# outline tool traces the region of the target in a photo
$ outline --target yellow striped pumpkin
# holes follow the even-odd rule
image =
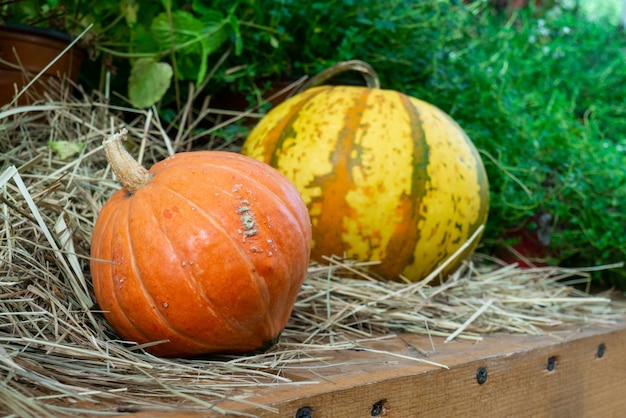
[[[479,154],[466,134],[453,119],[437,107],[396,91],[354,86],[317,86],[304,91],[272,109],[255,127],[243,145],[242,153],[267,163],[276,168],[292,181],[300,192],[309,210],[313,228],[312,258],[319,261],[323,255],[347,256],[362,261],[381,261],[372,270],[387,279],[396,280],[401,276],[412,281],[423,279],[462,246],[487,220],[489,201],[488,180]],[[475,240],[443,273],[450,272],[471,255],[479,240]]]

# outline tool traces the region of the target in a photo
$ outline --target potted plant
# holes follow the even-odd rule
[[[84,50],[80,48],[68,48],[72,43],[76,34],[82,29],[78,19],[80,2],[58,2],[50,0],[39,1],[35,0],[11,0],[0,3],[0,104],[15,102],[22,104],[28,103],[31,99],[42,95],[44,91],[49,91],[52,79],[62,80],[65,76],[73,81],[77,80],[84,54]],[[28,87],[27,92],[20,92],[24,87]]]
[[[28,103],[32,98],[41,96],[43,92],[50,89],[50,79],[67,77],[76,82],[84,55],[84,51],[78,48],[70,48],[66,51],[73,39],[68,28],[76,26],[69,14],[70,7],[64,3],[32,0],[24,1],[3,1],[0,5],[0,104],[6,104],[14,101],[20,104]],[[20,91],[25,87],[29,87],[25,93]]]
[[[235,41],[235,53],[241,49],[237,44],[237,19],[224,3],[222,10],[204,7],[200,2],[173,2],[166,4],[151,2],[122,2],[115,0],[96,2],[76,0],[10,0],[0,4],[3,33],[16,31],[34,36],[46,31],[45,36],[62,50],[72,38],[88,27],[89,31],[80,42],[82,48],[89,52],[90,58],[99,58],[101,74],[113,69],[113,84],[123,93],[127,93],[130,103],[136,107],[148,107],[158,102],[173,85],[177,94],[179,81],[189,81],[199,84],[205,79],[209,68],[209,56],[231,38]],[[44,54],[29,52],[22,55],[35,58],[40,56],[47,65],[56,55],[56,51]],[[34,72],[35,66],[24,65],[24,58],[19,58],[6,65],[6,71],[15,71],[19,61],[30,72]],[[71,64],[78,65],[82,57],[83,51],[74,49],[67,56]],[[61,73],[77,75],[77,66],[62,71],[57,67],[50,68],[46,75]],[[2,50],[7,58],[12,46],[16,42],[13,36]],[[66,59],[59,59],[57,63],[62,64]],[[104,90],[101,82],[97,87]]]

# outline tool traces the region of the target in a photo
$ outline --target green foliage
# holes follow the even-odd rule
[[[114,67],[113,62],[131,68],[127,88],[131,104],[136,107],[149,107],[162,99],[173,81],[190,81],[198,85],[204,81],[207,75],[210,56],[232,37],[238,38],[238,21],[229,8],[220,10],[207,7],[199,1],[192,2],[172,1],[158,2],[154,1],[142,2],[131,0],[100,0],[96,2],[76,0],[18,0],[2,4],[0,9],[4,18],[44,28],[52,28],[76,35],[91,25],[91,29],[82,46],[89,49],[93,57],[100,55],[109,56],[107,67]],[[234,39],[237,49],[241,51],[240,40]],[[168,68],[173,68],[175,78],[168,74]],[[120,87],[119,80],[114,80],[114,87]]]
[[[172,67],[168,63],[162,62],[158,62],[152,58],[141,58],[134,62],[129,79],[129,87],[128,92],[130,101],[137,107],[141,108],[150,106],[162,98],[170,84],[173,73]]]
[[[224,13],[207,7],[198,2],[191,4],[183,3],[163,4],[159,7],[148,3],[133,3],[127,2],[125,6],[124,16],[132,16],[126,19],[126,30],[119,33],[114,25],[102,34],[100,42],[96,42],[96,49],[117,58],[130,60],[132,67],[131,76],[128,81],[129,100],[134,107],[149,107],[162,99],[170,86],[170,77],[165,77],[165,68],[173,68],[174,82],[190,81],[198,85],[204,81],[207,75],[210,57],[214,53],[237,32],[237,19],[228,11]],[[155,95],[152,89],[155,75],[160,75],[159,81],[168,81]],[[137,65],[146,58],[161,64],[157,67],[153,66]],[[134,16],[155,16],[148,20],[134,20]],[[157,73],[153,72],[157,68],[161,70]]]
[[[35,26],[42,28],[58,30],[66,32],[70,32],[74,26],[71,13],[78,10],[78,1],[63,2],[59,0],[43,0],[13,1],[8,1],[0,2],[0,22],[9,21]]]
[[[150,25],[150,31],[159,51],[168,52],[175,51],[177,56],[176,61],[178,80],[192,80],[198,83],[202,82],[206,75],[209,55],[218,49],[227,39],[231,32],[230,23],[221,13],[203,8],[205,14],[198,17],[187,11],[179,10],[172,12],[171,16],[164,12],[157,15]]]
[[[403,0],[370,1],[348,0],[314,0],[307,3],[297,0],[267,1],[243,1],[239,3],[240,27],[246,29],[254,22],[254,28],[263,28],[263,30],[242,30],[244,53],[238,57],[231,57],[223,72],[236,67],[238,71],[229,71],[224,77],[231,87],[239,91],[251,86],[251,80],[267,77],[286,77],[317,73],[338,61],[358,58],[367,61],[379,71],[383,84],[387,86],[402,85],[404,90],[409,87],[405,81],[420,84],[440,45],[463,36],[458,18],[464,19],[478,8],[479,4],[466,7],[455,6],[448,0],[433,0],[414,2]]]

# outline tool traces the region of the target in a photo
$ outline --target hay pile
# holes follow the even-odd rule
[[[142,351],[141,347],[120,340],[94,306],[88,266],[90,234],[100,207],[118,186],[112,177],[100,144],[105,135],[124,126],[135,141],[132,151],[146,167],[175,152],[192,150],[202,138],[204,148],[237,148],[232,142],[206,131],[198,136],[197,126],[220,112],[207,107],[198,112],[187,106],[176,119],[177,131],[161,123],[153,112],[112,107],[104,97],[76,94],[82,99],[49,97],[30,106],[0,109],[0,340],[0,414],[16,416],[56,416],[156,409],[211,409],[222,412],[216,404],[225,397],[246,403],[246,395],[264,386],[309,384],[313,382],[293,382],[283,376],[283,369],[295,363],[315,367],[315,360],[331,355],[328,351],[367,346],[368,341],[400,331],[452,338],[480,340],[485,333],[498,331],[535,334],[563,325],[615,323],[623,318],[625,308],[606,297],[593,297],[564,284],[563,279],[588,281],[588,272],[556,268],[520,269],[513,265],[499,265],[485,257],[465,266],[441,285],[425,282],[411,284],[378,282],[369,277],[366,266],[331,258],[328,265],[312,264],[289,324],[279,344],[266,353],[246,356],[218,356],[198,360],[158,359]]]

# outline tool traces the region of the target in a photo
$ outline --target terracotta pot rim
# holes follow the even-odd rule
[[[43,96],[46,82],[50,79],[61,75],[66,76],[75,82],[77,81],[82,60],[85,54],[85,50],[75,46],[60,55],[71,42],[71,36],[56,31],[39,28],[35,28],[20,24],[10,24],[8,25],[0,25],[0,56],[3,60],[0,64],[0,107],[13,102],[16,87],[20,89],[24,88],[35,74],[39,74],[45,68],[46,70],[35,83],[30,86],[30,90],[34,97]],[[18,105],[31,103],[30,98],[25,96],[18,101]],[[17,56],[13,56],[13,50]]]
[[[25,34],[43,36],[47,38],[52,37],[59,41],[65,42],[69,44],[73,39],[73,37],[66,33],[57,30],[45,28],[41,28],[25,24],[12,22],[4,22],[4,24],[0,25],[0,31],[6,31],[17,32]]]

